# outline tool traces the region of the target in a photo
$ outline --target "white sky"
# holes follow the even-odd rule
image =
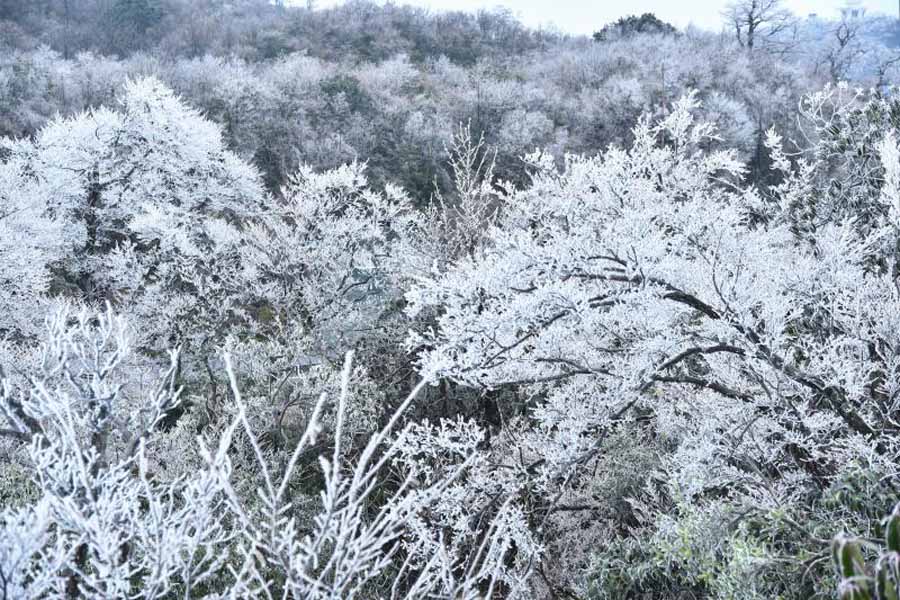
[[[393,0],[395,4],[410,4],[440,10],[460,10],[471,11],[499,5],[509,7],[526,25],[535,26],[553,23],[566,32],[578,34],[588,34],[599,29],[604,24],[630,14],[639,15],[646,12],[652,12],[662,19],[681,27],[692,23],[701,27],[718,30],[722,23],[720,12],[729,0]],[[833,15],[836,8],[845,4],[846,0],[785,0],[787,6],[798,14],[803,15],[815,12],[822,16]],[[872,11],[897,15],[900,0],[856,0],[860,5]],[[339,4],[342,0],[315,0],[316,7],[325,7]]]

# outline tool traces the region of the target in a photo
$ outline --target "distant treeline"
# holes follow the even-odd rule
[[[658,114],[688,90],[697,90],[704,116],[717,121],[723,146],[737,148],[750,166],[750,179],[762,183],[769,173],[761,147],[765,132],[772,126],[794,138],[798,102],[805,92],[842,79],[874,86],[891,80],[898,58],[883,41],[893,27],[883,20],[836,23],[806,20],[763,40],[765,25],[758,27],[756,48],[747,49],[732,32],[680,31],[650,14],[598,25],[595,36],[573,37],[556,31],[528,29],[503,8],[476,12],[444,12],[357,0],[329,9],[247,0],[0,0],[0,135],[29,136],[55,114],[73,114],[111,101],[126,79],[154,74],[223,127],[229,147],[262,169],[271,190],[276,191],[300,163],[326,169],[355,159],[367,161],[373,183],[398,182],[422,202],[449,184],[445,147],[459,123],[468,123],[497,154],[497,175],[520,182],[524,176],[520,157],[540,146],[561,161],[565,153],[594,153],[611,144],[628,143],[634,121],[641,113]]]

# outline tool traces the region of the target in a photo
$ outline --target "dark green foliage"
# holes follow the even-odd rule
[[[160,0],[116,0],[110,7],[107,13],[102,16],[106,41],[106,51],[120,55],[127,55],[133,52],[144,49],[157,42],[155,29],[159,26],[166,14]]]
[[[321,83],[320,88],[328,106],[334,113],[345,111],[356,112],[365,112],[372,109],[371,100],[361,87],[358,80],[351,76],[342,74],[325,80]]]
[[[677,35],[678,31],[674,26],[661,20],[652,13],[645,13],[639,17],[634,15],[621,18],[615,22],[604,26],[601,30],[593,34],[593,39],[598,42],[631,37],[642,34]]]
[[[807,157],[816,165],[820,175],[815,186],[811,186],[790,207],[792,229],[799,238],[813,242],[819,230],[826,224],[852,220],[856,227],[865,232],[888,215],[888,205],[881,200],[881,191],[884,181],[884,170],[881,164],[879,146],[888,134],[900,134],[900,99],[879,94],[865,94],[849,97],[849,92],[836,91],[833,98],[818,103],[806,102],[802,108],[806,116],[804,128],[814,134],[816,142],[804,150]],[[883,270],[890,261],[873,260],[873,268]]]
[[[862,541],[842,534],[835,537],[832,543],[832,560],[839,583],[838,592],[839,600],[900,600],[900,504],[897,504],[892,512],[884,521],[884,545],[880,548]],[[868,565],[862,550],[867,548],[878,548],[878,556]]]
[[[818,497],[808,499],[803,503],[768,511],[749,504],[712,501],[703,506],[691,506],[664,498],[651,509],[665,516],[640,527],[627,529],[597,552],[591,578],[592,600],[639,599],[646,597],[675,598],[679,597],[739,600],[778,598],[782,600],[833,599],[835,587],[833,563],[846,573],[841,600],[895,600],[895,596],[861,596],[863,588],[874,590],[879,576],[888,587],[894,579],[894,554],[878,559],[871,555],[869,544],[844,536],[828,547],[837,522],[865,540],[883,538],[888,548],[900,543],[900,505],[890,519],[882,523],[882,517],[898,499],[897,478],[893,474],[856,465],[844,465],[844,469]],[[636,489],[625,494],[631,498]],[[870,566],[864,566],[868,555]]]
[[[117,0],[110,12],[113,22],[125,31],[131,31],[142,35],[150,28],[159,24],[163,16],[163,10],[158,0]]]

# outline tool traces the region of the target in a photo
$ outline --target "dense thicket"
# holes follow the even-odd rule
[[[887,41],[894,26],[885,20],[795,21],[775,1],[733,3],[726,34],[673,30],[651,15],[620,20],[583,39],[525,29],[503,11],[440,14],[357,1],[324,11],[258,1],[94,0],[1,1],[0,141],[0,598],[647,598],[895,600],[900,578],[900,320],[900,102],[891,82],[900,57]]]
[[[362,0],[355,0],[327,10],[312,10],[315,4],[286,3],[263,0],[43,0],[5,0],[0,6],[0,17],[8,31],[8,44],[20,47],[35,47],[45,44],[69,58],[85,51],[123,57],[146,50],[170,57],[194,57],[206,55],[236,55],[254,62],[300,51],[327,60],[353,59],[380,61],[402,52],[418,61],[443,56],[470,65],[483,58],[521,54],[565,37],[558,32],[533,31],[522,26],[508,10],[497,8],[473,14],[461,12],[434,13],[409,6],[380,5]]]
[[[764,130],[775,125],[789,139],[799,138],[796,107],[803,92],[846,78],[874,86],[890,80],[897,62],[880,40],[890,27],[878,21],[849,23],[849,42],[839,24],[805,21],[792,34],[790,46],[748,52],[731,36],[689,31],[677,36],[642,32],[640,18],[610,26],[640,33],[613,36],[601,43],[526,29],[504,12],[431,14],[421,9],[357,2],[322,11],[279,7],[263,1],[217,2],[47,0],[6,4],[0,64],[0,135],[29,136],[58,112],[65,115],[110,103],[128,77],[155,75],[223,128],[227,146],[262,170],[269,189],[277,190],[300,163],[328,169],[354,159],[366,162],[375,185],[395,181],[418,198],[427,198],[436,181],[445,192],[450,183],[444,147],[458,124],[467,123],[497,151],[497,175],[523,183],[521,156],[539,147],[553,151],[558,160],[566,152],[592,152],[609,144],[629,141],[631,127],[641,113],[660,114],[687,89],[696,90],[704,103],[701,113],[719,123],[722,144],[738,149],[751,166],[754,182],[768,176],[762,144]],[[110,16],[122,13],[158,23],[139,35]],[[113,40],[119,32],[134,48],[118,49]]]

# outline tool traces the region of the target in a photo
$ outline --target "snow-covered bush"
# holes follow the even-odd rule
[[[439,472],[430,464],[404,460],[430,444],[400,425],[400,417],[417,395],[417,388],[353,458],[348,458],[342,441],[353,373],[350,355],[344,366],[334,418],[334,443],[319,459],[322,488],[311,512],[302,511],[291,485],[300,458],[314,448],[321,431],[325,394],[315,402],[303,432],[278,470],[272,470],[241,396],[229,356],[225,357],[236,414],[217,436],[197,436],[194,450],[202,460],[199,469],[167,478],[156,448],[174,442],[162,421],[182,400],[175,383],[177,353],[157,385],[144,387],[129,379],[133,331],[122,317],[110,311],[98,314],[61,308],[53,315],[41,351],[41,371],[3,380],[1,408],[7,424],[4,434],[26,442],[29,461],[41,497],[34,503],[0,512],[0,589],[6,597],[164,598],[169,597],[268,597],[338,598],[368,597],[375,585],[393,598],[448,597],[490,597],[493,590],[512,589],[527,575],[530,553],[539,550],[520,543],[529,536],[520,516],[500,497],[497,512],[484,520],[473,549],[461,555],[456,551],[469,533],[465,520],[456,532],[422,520],[422,515],[451,513],[456,505],[451,490],[473,459],[473,448],[463,448],[456,463]],[[252,455],[255,473],[235,473],[232,458],[242,447]],[[238,475],[254,483],[253,495],[236,493]],[[517,571],[506,566],[510,553],[515,551]]]

